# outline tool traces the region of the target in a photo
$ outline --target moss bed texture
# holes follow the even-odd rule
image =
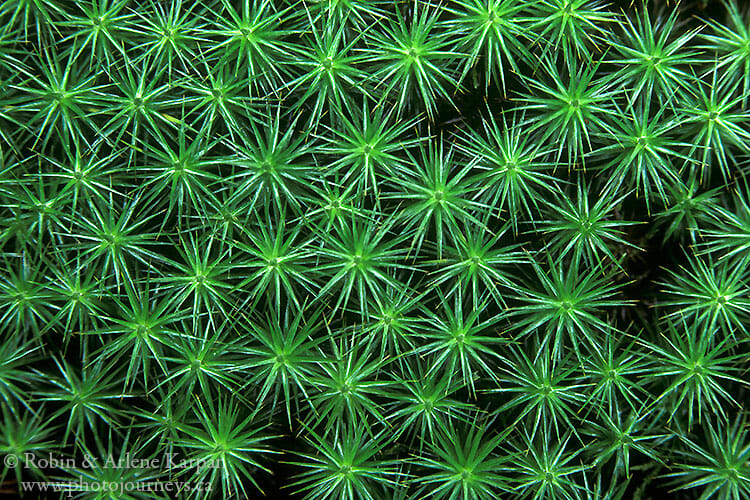
[[[348,500],[649,499],[750,499],[750,436],[748,432],[750,305],[750,4],[738,1],[462,0],[393,1],[381,0],[0,0],[0,460],[0,494],[15,498],[143,499],[147,498]]]

